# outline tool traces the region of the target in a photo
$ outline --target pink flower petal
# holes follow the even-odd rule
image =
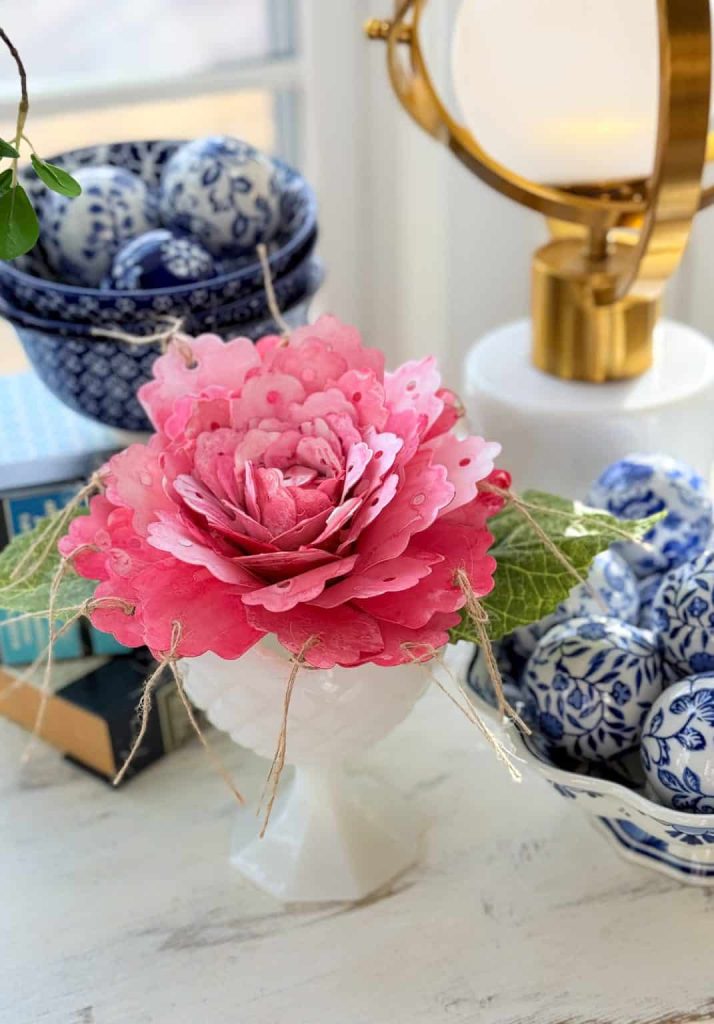
[[[446,467],[431,464],[431,452],[422,449],[405,468],[403,482],[394,498],[383,511],[363,532],[358,540],[361,570],[371,565],[400,555],[406,548],[413,534],[428,527],[451,501],[454,495],[454,486],[448,481]]]
[[[411,361],[401,365],[395,372],[385,374],[385,389],[387,404],[390,409],[390,417],[387,422],[386,429],[393,430],[392,419],[393,415],[403,411],[412,410],[425,421],[425,430],[429,429],[437,420],[443,410],[443,402],[436,393],[440,385],[440,378],[434,357],[430,356],[419,361]]]
[[[240,395],[231,402],[232,424],[234,428],[242,428],[253,425],[260,419],[267,417],[275,417],[287,421],[291,405],[302,401],[305,394],[303,387],[295,378],[284,374],[270,374],[265,376],[254,376],[247,380]]]
[[[245,605],[260,605],[272,612],[286,612],[293,609],[296,605],[309,602],[323,591],[327,581],[350,572],[356,561],[356,555],[305,571],[299,575],[264,588],[259,589],[245,595],[244,600]]]
[[[226,583],[246,587],[254,584],[249,574],[233,560],[222,555],[207,543],[201,543],[199,531],[190,529],[186,524],[177,519],[150,524],[148,539],[150,545],[157,549],[173,555],[179,561],[189,565],[204,566],[216,579]]]
[[[241,598],[241,591],[215,579],[207,570],[179,563],[171,560],[158,572],[140,574],[136,581],[136,590],[139,596],[144,627],[144,641],[158,658],[170,649],[174,622],[181,625],[181,638],[178,648],[179,657],[194,657],[210,651],[225,659],[234,659],[240,656],[261,638],[263,632],[248,622]]]
[[[368,465],[373,457],[373,452],[365,442],[360,442],[351,446],[347,454],[345,476],[341,500],[344,501],[348,494],[355,486],[362,477]]]
[[[259,587],[261,581],[277,582],[294,576],[314,567],[336,562],[339,557],[329,552],[311,548],[295,551],[282,551],[245,556],[241,556],[236,559],[237,563],[254,575],[253,587]]]
[[[435,437],[448,432],[452,429],[463,415],[463,408],[457,396],[450,389],[442,388],[437,391],[437,396],[443,403],[443,410],[437,419],[431,426],[424,438],[425,442]]]
[[[111,503],[132,509],[134,525],[140,534],[145,534],[149,524],[155,518],[157,511],[171,511],[176,507],[164,490],[159,450],[136,442],[110,459],[106,487],[106,497]]]
[[[454,488],[454,496],[447,510],[452,511],[476,498],[478,482],[487,478],[494,468],[493,460],[500,452],[500,444],[486,442],[481,437],[471,436],[459,440],[450,435],[442,435],[424,445],[433,451],[433,462],[445,466],[448,479]]]
[[[166,354],[158,358],[153,365],[154,380],[139,388],[138,397],[157,430],[161,430],[166,420],[171,414],[177,400],[183,396],[200,392],[207,385],[219,383],[230,389],[240,389],[249,371],[260,366],[260,358],[252,342],[246,338],[238,338],[226,344],[216,335],[202,335],[189,342],[194,365],[188,366],[184,346],[170,345]]]
[[[459,624],[460,616],[458,612],[435,615],[426,626],[416,630],[412,630],[402,626],[387,622],[379,622],[383,645],[383,651],[372,659],[378,665],[391,666],[413,662],[429,655],[434,655],[449,642],[449,630]]]
[[[418,581],[430,575],[429,559],[402,556],[371,567],[360,574],[354,574],[327,587],[319,597],[313,599],[312,603],[318,607],[328,609],[358,598],[362,599],[399,592],[398,600],[410,603],[412,599],[412,590]],[[436,561],[441,556],[435,556]],[[403,594],[408,590],[409,595]]]
[[[238,508],[232,509],[230,515],[217,499],[204,487],[191,477],[182,475],[173,482],[177,493],[189,508],[205,518],[209,525],[227,537],[237,539],[246,535],[256,541],[264,543],[270,541],[271,537],[269,530]]]
[[[302,653],[307,664],[317,668],[331,668],[337,665],[349,667],[373,660],[378,653],[383,650],[384,643],[379,625],[372,619],[347,604],[327,611],[312,606],[300,604],[289,615],[272,613],[261,607],[249,607],[247,611],[248,619],[256,628],[276,635],[279,643],[294,654]],[[308,641],[313,642],[306,648]]]
[[[364,503],[355,517],[346,537],[340,546],[340,553],[347,550],[363,533],[368,525],[377,518],[394,498],[399,486],[399,476],[395,473],[387,477],[382,485],[374,490],[369,497],[365,498]]]
[[[383,428],[389,418],[389,410],[386,402],[384,386],[372,371],[351,370],[341,376],[338,382],[338,386],[355,409],[361,426],[379,430]]]

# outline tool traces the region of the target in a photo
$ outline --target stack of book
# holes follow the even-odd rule
[[[33,529],[39,519],[66,506],[91,475],[108,457],[127,443],[126,435],[79,416],[58,401],[33,374],[0,377],[0,549],[20,533]],[[129,750],[138,725],[135,710],[144,680],[152,668],[148,653],[131,651],[87,622],[76,623],[55,642],[52,692],[39,735],[79,764],[106,778],[113,778]],[[14,621],[12,614],[0,611],[0,714],[31,730],[35,725],[40,698],[36,676],[19,684],[27,669],[47,649],[50,628],[46,618]],[[184,709],[177,704],[172,681],[168,678],[157,688],[152,719],[141,749],[126,779],[180,743],[187,735]]]

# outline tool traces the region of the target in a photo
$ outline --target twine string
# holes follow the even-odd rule
[[[159,344],[163,353],[172,341],[179,337],[185,322],[184,317],[167,317],[156,322],[160,324],[164,322],[165,326],[154,332],[147,335],[132,334],[119,328],[107,328],[95,326],[90,328],[90,335],[98,339],[104,339],[115,340],[134,347],[141,347]]]
[[[319,637],[315,635],[307,638],[297,655],[291,659],[291,670],[286,685],[283,703],[282,719],[274,757],[267,778],[257,813],[260,814],[267,793],[269,792],[268,802],[260,834],[260,839],[264,837],[270,820],[285,762],[287,743],[287,730],[289,710],[295,684],[299,671],[304,665],[306,654],[319,641]]]
[[[282,336],[285,341],[289,338],[291,330],[280,309],[275,292],[267,251],[265,243],[260,242],[257,247],[257,253],[261,266],[268,305],[269,310],[274,321],[279,328]]]
[[[411,657],[413,662],[421,666],[429,678],[459,711],[469,721],[479,729],[499,761],[508,771],[512,779],[517,782],[522,782],[522,774],[515,764],[512,754],[489,727],[470,700],[459,682],[445,663],[443,658],[436,649],[422,643],[404,643],[401,648]],[[432,663],[437,663],[445,672],[458,691],[460,699],[455,696],[442,681],[432,667]],[[417,654],[421,650],[423,654]]]

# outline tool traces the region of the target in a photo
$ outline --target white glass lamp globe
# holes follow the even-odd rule
[[[650,176],[654,162],[658,102],[659,56],[656,0],[463,0],[456,19],[452,47],[452,69],[455,94],[464,123],[490,156],[522,176],[544,183],[568,184]]]

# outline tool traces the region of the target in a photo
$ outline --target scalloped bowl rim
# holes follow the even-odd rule
[[[585,776],[550,764],[533,751],[514,723],[507,721],[502,723],[494,708],[469,687],[468,697],[480,713],[495,725],[503,727],[516,755],[526,764],[548,780],[571,789],[594,792],[616,798],[648,818],[654,819],[665,825],[679,825],[689,829],[696,828],[705,831],[714,830],[714,813],[700,814],[677,810],[658,803],[618,782],[599,778],[595,776]]]
[[[256,273],[260,268],[260,261],[256,260],[239,270],[216,276],[197,283],[152,289],[105,289],[76,286],[39,277],[28,273],[6,263],[0,263],[0,282],[4,275],[37,288],[78,298],[84,296],[110,296],[118,299],[142,297],[149,299],[163,295],[180,296],[200,286],[210,285],[214,287],[240,281]],[[269,157],[279,168],[290,173],[299,183],[306,200],[307,215],[300,229],[282,248],[268,256],[269,267],[279,258],[289,255],[309,240],[310,235],[317,232],[317,199],[314,189],[296,169],[278,158]],[[71,149],[47,158],[50,162],[61,161],[72,155],[96,149],[98,145],[105,146],[168,144],[182,145],[193,140],[189,139],[141,139],[98,144]],[[30,167],[21,169],[19,176],[20,180],[29,180]]]

